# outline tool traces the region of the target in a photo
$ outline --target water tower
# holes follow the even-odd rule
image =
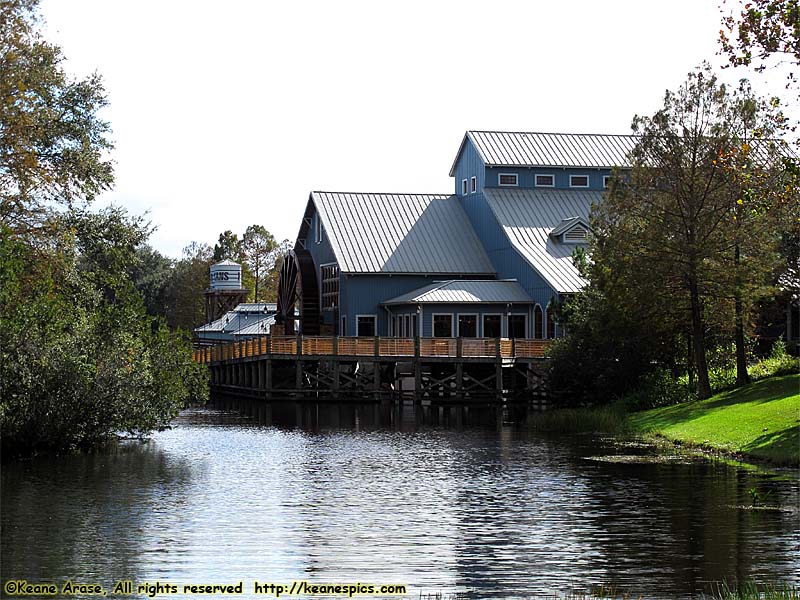
[[[214,264],[210,268],[210,288],[204,292],[206,303],[206,321],[210,322],[216,320],[226,313],[232,310],[241,303],[246,301],[249,291],[243,287],[241,265],[227,259]]]

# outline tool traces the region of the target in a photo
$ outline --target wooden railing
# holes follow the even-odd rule
[[[449,358],[543,358],[551,340],[488,338],[411,338],[365,337],[277,336],[266,336],[259,338],[194,350],[193,357],[196,362],[205,363],[260,356],[330,356],[349,357],[353,356],[398,358],[403,357]]]

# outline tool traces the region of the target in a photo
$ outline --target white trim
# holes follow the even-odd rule
[[[499,171],[497,179],[498,187],[519,187],[519,175],[516,173],[500,173]],[[502,176],[512,176],[515,178],[515,182],[512,184],[507,184],[501,183]]]
[[[477,180],[476,176],[472,176],[470,179],[470,193],[476,193],[477,191]]]
[[[534,187],[540,187],[551,188],[555,187],[555,174],[539,173],[541,174],[534,174]],[[550,177],[552,181],[551,185],[541,184],[538,183],[538,177]]]
[[[453,317],[453,313],[431,313],[431,331],[432,337],[437,337],[435,334],[435,318],[438,316],[449,316],[451,324],[449,337],[451,338],[454,337],[454,327],[455,325]]]
[[[321,218],[318,212],[316,213],[315,242],[316,244],[320,244],[323,240],[323,227],[322,223]]]
[[[456,328],[456,337],[461,337],[460,325],[459,321],[461,316],[475,316],[475,336],[476,338],[480,337],[480,323],[481,321],[479,313],[457,313],[455,322]]]
[[[609,175],[604,175],[602,179],[603,181],[603,187],[604,191],[609,189],[609,184],[613,176]]]
[[[525,321],[524,324],[524,338],[518,338],[521,339],[530,339],[529,335],[530,337],[528,326],[528,315],[525,313],[516,312],[512,312],[506,316],[507,324],[507,332],[506,337],[510,338],[510,317],[517,316],[523,316]]]
[[[532,339],[545,339],[546,333],[545,309],[538,303],[536,303],[533,308],[533,322]],[[542,337],[536,337],[535,322],[535,316],[537,306],[541,312]]]
[[[578,188],[585,189],[590,187],[590,179],[589,175],[575,175],[571,174],[569,177],[569,188]],[[586,180],[586,185],[577,185],[573,184],[573,177],[584,177]]]
[[[338,262],[333,262],[319,264],[319,303],[320,311],[327,311],[338,310],[340,306],[340,294],[341,282],[340,278],[341,274],[340,271],[337,275],[337,279],[339,279],[339,286],[337,286],[336,299],[336,307],[324,308],[323,295],[323,284],[324,278],[322,277],[323,267],[336,266],[338,269]]]
[[[464,196],[468,195],[468,181],[465,177],[465,179],[462,179],[462,194],[460,195]]]
[[[377,314],[355,314],[356,336],[359,336],[358,330],[359,320],[361,318],[372,318],[374,325],[374,336],[378,336],[377,327],[378,326],[377,319]]]
[[[487,316],[496,316],[500,317],[500,328],[499,337],[502,337],[503,329],[503,313],[481,313],[480,320],[480,337],[486,338],[484,318]]]

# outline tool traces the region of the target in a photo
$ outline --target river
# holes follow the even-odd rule
[[[126,441],[112,452],[38,459],[2,465],[0,573],[2,579],[63,584],[66,580],[102,583],[110,594],[117,581],[228,584],[244,581],[244,597],[253,597],[254,582],[406,584],[409,597],[521,598],[613,584],[622,591],[651,598],[696,598],[714,582],[750,579],[800,584],[800,479],[796,470],[766,470],[723,462],[668,456],[643,461],[653,450],[589,436],[545,437],[529,432],[517,415],[494,408],[383,407],[376,405],[277,405],[252,409],[245,405],[185,410],[169,429],[147,441]],[[751,510],[752,490],[776,510]]]

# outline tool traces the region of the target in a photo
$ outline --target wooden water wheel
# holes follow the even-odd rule
[[[291,335],[295,329],[295,321],[299,318],[300,323],[297,331],[304,335],[320,335],[320,320],[319,289],[317,279],[317,271],[312,255],[305,249],[296,249],[285,256],[279,274],[277,305],[277,322],[284,324],[286,334]]]

